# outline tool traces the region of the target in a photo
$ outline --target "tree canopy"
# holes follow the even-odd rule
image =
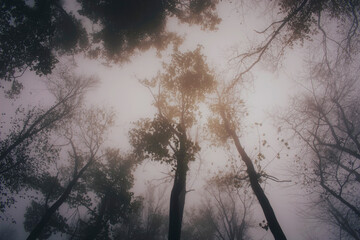
[[[0,221],[8,222],[15,208],[24,202],[23,226],[30,239],[47,239],[55,236],[73,239],[117,239],[140,240],[222,239],[267,238],[271,233],[276,240],[292,238],[291,222],[286,219],[291,213],[280,206],[289,204],[290,190],[307,191],[315,219],[332,228],[323,235],[339,239],[359,239],[359,163],[360,153],[359,92],[359,24],[360,2],[356,0],[284,0],[262,1],[174,0],[4,0],[0,2],[0,78],[1,98],[6,104],[6,113],[1,113],[0,158]],[[265,77],[297,81],[296,88],[282,90],[297,96],[286,111],[278,128],[264,124],[271,136],[259,133],[262,120],[269,122],[268,116],[258,119],[254,114],[258,103],[276,99],[275,84],[259,94],[251,91]],[[117,98],[109,104],[122,113],[111,134],[106,134],[114,122],[114,115],[98,104],[111,95]],[[71,71],[98,73],[104,80],[94,92],[88,91],[98,83],[97,77],[77,76]],[[155,172],[166,175],[145,184],[138,182]],[[228,47],[226,36],[232,46],[229,58],[220,57],[219,50]],[[277,71],[284,59],[289,60],[290,73]],[[29,86],[24,95],[19,95],[25,84],[31,85],[39,80],[44,82],[41,86]],[[287,176],[293,181],[284,187],[276,176]],[[269,143],[279,135],[283,135],[275,148]],[[148,50],[146,57],[152,56],[145,62],[136,57]],[[54,74],[66,62],[74,66]],[[302,75],[304,61],[309,67],[309,75]],[[280,162],[280,151],[287,151],[285,161]],[[188,206],[184,201],[194,196],[198,198]],[[286,196],[280,200],[276,195],[279,188]],[[252,93],[256,98],[255,108],[250,105]],[[251,204],[257,224],[252,224]],[[148,90],[149,101],[140,89]],[[256,25],[246,22],[249,15]],[[288,141],[287,137],[296,147],[290,149]],[[146,111],[152,103],[154,112]],[[310,57],[296,61],[307,53]],[[41,99],[41,104],[34,104],[35,99]],[[132,70],[137,77],[127,75]],[[144,192],[143,185],[151,186]],[[127,101],[130,94],[134,102]],[[114,81],[107,81],[109,74]],[[273,152],[273,160],[267,157]],[[283,169],[291,163],[291,169]]]
[[[88,56],[94,58],[103,58],[111,62],[120,62],[128,60],[137,51],[143,51],[153,47],[160,51],[165,49],[171,43],[177,45],[181,42],[181,38],[166,28],[166,24],[169,18],[173,17],[184,23],[201,25],[205,29],[214,29],[220,21],[215,10],[218,0],[188,0],[184,1],[168,0],[156,0],[148,1],[144,0],[130,1],[126,0],[116,1],[97,1],[77,0],[81,8],[76,12],[66,10],[66,1],[54,0],[55,1],[36,0],[31,4],[24,0],[6,0],[1,3],[0,14],[0,79],[14,81],[13,87],[19,87],[17,77],[21,76],[27,69],[32,70],[41,75],[46,75],[51,73],[60,56],[64,54],[73,54],[83,52]],[[91,22],[85,24],[83,17]]]
[[[164,64],[165,73],[160,73],[150,81],[148,80],[143,80],[143,84],[150,90],[154,98],[154,104],[157,109],[158,113],[153,120],[149,119],[144,119],[138,122],[137,127],[130,132],[130,140],[134,148],[135,153],[141,158],[146,158],[170,164],[175,173],[173,186],[170,201],[169,228],[169,239],[174,240],[180,240],[186,190],[186,179],[190,161],[195,161],[195,155],[200,149],[198,143],[191,138],[188,133],[194,125],[199,117],[199,104],[204,101],[206,95],[211,93],[215,86],[215,82],[206,63],[200,47],[192,51],[184,53],[177,52],[172,55],[172,61],[168,64]],[[157,94],[151,89],[158,90]]]

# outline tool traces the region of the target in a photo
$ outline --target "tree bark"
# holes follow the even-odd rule
[[[258,179],[258,175],[251,160],[241,145],[238,137],[235,131],[231,129],[230,124],[223,110],[221,112],[221,116],[224,122],[225,128],[228,134],[230,135],[234,142],[238,152],[243,160],[247,167],[247,171],[250,181],[251,187],[261,206],[270,229],[273,235],[276,240],[286,240],[286,237],[282,230],[282,229],[276,217],[272,207],[269,201],[259,183]]]

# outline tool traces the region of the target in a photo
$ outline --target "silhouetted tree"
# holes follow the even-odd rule
[[[245,150],[240,141],[238,134],[241,130],[241,118],[246,114],[244,102],[240,97],[236,86],[234,84],[231,88],[225,87],[223,93],[218,92],[218,97],[215,103],[211,107],[214,114],[213,116],[209,118],[209,129],[215,141],[219,143],[227,143],[229,142],[234,145],[241,159],[246,167],[247,177],[250,181],[250,185],[256,197],[260,204],[271,231],[275,238],[276,239],[286,239],[286,238],[277,219],[270,203],[260,184],[263,172],[257,172],[253,162]]]
[[[24,188],[28,180],[27,178],[41,174],[41,170],[46,170],[49,164],[57,160],[59,149],[52,144],[51,137],[64,122],[70,121],[75,111],[81,106],[84,95],[88,90],[96,85],[97,79],[93,77],[78,76],[60,69],[59,73],[51,77],[47,82],[48,89],[55,98],[55,103],[49,107],[35,107],[29,110],[20,107],[15,111],[15,115],[9,124],[9,128],[8,132],[4,129],[4,135],[0,140],[0,188],[1,192],[9,195],[1,196],[0,209],[3,212],[14,200],[11,195]]]
[[[142,218],[143,235],[141,239],[158,240],[164,240],[167,238],[168,230],[168,225],[169,221],[165,209],[165,200],[164,202],[165,192],[166,188],[161,188],[154,185],[149,184],[146,190],[142,207],[142,214],[141,218]]]
[[[191,212],[185,225],[183,239],[231,240],[236,240],[251,239],[247,232],[252,223],[251,222],[251,206],[253,202],[253,199],[246,190],[247,184],[242,185],[242,187],[234,184],[234,179],[221,176],[216,176],[208,181],[205,187],[206,192],[202,198],[202,203],[200,206],[196,206]]]
[[[24,223],[24,227],[25,231],[30,232],[36,225],[40,220],[41,218],[45,213],[49,206],[46,203],[44,204],[39,203],[35,201],[32,201],[30,206],[27,207],[24,217],[25,218]],[[49,222],[38,237],[38,239],[47,239],[51,237],[54,233],[59,232],[66,232],[66,230],[68,226],[65,218],[61,216],[57,211],[50,219]]]
[[[316,69],[310,76],[310,86],[304,94],[295,98],[291,106],[283,116],[282,120],[299,139],[302,144],[303,150],[297,160],[301,177],[306,188],[310,188],[313,194],[315,189],[318,196],[316,204],[320,210],[319,216],[329,224],[335,225],[340,231],[335,233],[337,239],[360,239],[360,204],[359,200],[360,178],[360,148],[359,93],[358,72],[351,66],[344,67],[339,66],[329,72],[327,68]]]
[[[134,179],[132,173],[136,163],[133,157],[129,156],[122,156],[118,149],[107,149],[103,161],[99,161],[93,164],[85,174],[83,183],[87,190],[86,194],[92,199],[90,206],[85,205],[88,210],[84,219],[79,219],[76,231],[72,236],[73,239],[108,239],[112,234],[112,228],[118,224],[125,224],[130,216],[134,213],[138,212],[141,204],[140,199],[135,198],[131,191]]]
[[[99,109],[90,109],[90,110],[78,112],[72,121],[66,126],[64,122],[63,129],[62,129],[64,137],[67,141],[70,147],[69,154],[70,167],[69,170],[69,175],[61,194],[55,200],[48,204],[49,206],[41,217],[40,221],[35,226],[31,231],[27,239],[29,240],[38,238],[41,234],[43,230],[47,225],[52,217],[58,210],[60,206],[64,204],[69,197],[79,180],[93,163],[99,160],[100,149],[105,140],[104,137],[108,129],[113,123],[113,114]]]
[[[171,193],[170,205],[169,236],[169,240],[180,240],[182,222],[186,190],[186,177],[189,166],[189,162],[195,160],[195,155],[200,149],[197,143],[191,140],[187,132],[192,128],[198,119],[199,109],[199,105],[204,99],[207,94],[213,90],[215,82],[198,47],[195,51],[183,53],[176,52],[173,56],[171,63],[165,66],[166,72],[160,74],[150,81],[146,80],[142,82],[151,90],[154,97],[154,104],[158,111],[154,119],[143,119],[137,123],[137,128],[133,129],[130,133],[131,142],[137,155],[141,157],[170,164],[175,172],[174,183]],[[152,92],[153,89],[159,92]]]
[[[265,28],[256,31],[264,36],[259,36],[260,41],[251,44],[247,50],[237,53],[231,60],[236,62],[239,68],[237,76],[233,80],[232,85],[237,83],[243,81],[244,75],[251,71],[260,61],[268,55],[274,56],[272,64],[283,56],[287,49],[292,48],[297,44],[301,45],[306,42],[316,39],[320,35],[322,48],[316,46],[316,50],[323,50],[323,59],[328,63],[338,62],[341,55],[342,60],[351,60],[356,50],[359,47],[357,39],[359,35],[359,25],[360,5],[359,1],[348,0],[344,1],[338,0],[304,0],[298,1],[278,0],[272,2],[273,9],[277,19]]]

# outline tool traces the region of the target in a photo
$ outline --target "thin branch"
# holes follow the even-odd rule
[[[281,23],[279,27],[273,32],[270,38],[266,41],[264,45],[259,47],[254,51],[247,53],[241,54],[233,58],[234,59],[240,58],[240,62],[242,62],[246,59],[251,57],[255,55],[258,55],[256,59],[249,65],[251,66],[246,67],[245,70],[240,73],[233,79],[231,83],[228,87],[225,92],[229,92],[242,78],[245,74],[249,72],[261,59],[265,52],[266,52],[273,41],[279,34],[283,28],[287,25],[289,21],[299,13],[305,6],[308,0],[303,0],[303,2],[295,10],[282,20],[276,22]]]

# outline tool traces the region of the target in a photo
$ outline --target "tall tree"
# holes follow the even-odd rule
[[[360,148],[359,95],[358,71],[354,71],[353,66],[340,66],[330,71],[321,67],[320,71],[315,71],[310,75],[309,86],[303,95],[296,97],[289,110],[282,117],[282,122],[299,138],[303,150],[297,160],[305,187],[316,191],[316,206],[321,206],[319,215],[329,224],[336,225],[334,237],[348,239],[360,239],[359,225],[360,221],[360,205],[359,198],[360,176]]]
[[[189,167],[189,162],[195,160],[195,153],[200,150],[198,144],[191,139],[187,132],[195,125],[199,115],[199,105],[205,98],[206,94],[212,91],[215,85],[215,81],[205,62],[204,57],[200,52],[201,48],[199,47],[191,52],[181,53],[177,52],[174,54],[170,64],[164,66],[166,73],[161,73],[150,81],[145,79],[143,82],[150,90],[154,98],[154,104],[158,111],[154,119],[143,119],[137,123],[137,127],[130,132],[131,142],[137,155],[145,159],[148,158],[152,160],[163,162],[171,165],[175,174],[173,187],[171,193],[170,203],[169,230],[169,240],[180,240],[183,214],[186,190],[186,178]],[[153,89],[157,91],[153,93]]]
[[[241,161],[245,164],[246,168],[247,176],[250,182],[250,185],[256,197],[260,204],[271,231],[276,240],[286,239],[285,235],[277,219],[273,209],[265,193],[260,184],[263,173],[257,171],[252,160],[251,159],[242,144],[238,132],[241,132],[241,120],[246,112],[244,102],[239,96],[238,88],[234,85],[231,87],[224,87],[224,92],[218,92],[218,97],[215,103],[211,107],[214,114],[213,116],[209,118],[209,129],[215,139],[220,143],[224,143],[231,142],[236,149],[240,157]]]
[[[58,74],[54,74],[47,82],[48,89],[55,99],[55,102],[49,107],[35,107],[29,110],[20,107],[14,112],[15,116],[9,124],[9,129],[7,134],[1,137],[0,142],[0,191],[9,193],[9,195],[1,198],[0,211],[4,211],[7,205],[14,201],[10,195],[22,189],[30,176],[34,176],[47,168],[48,163],[57,159],[58,148],[54,147],[51,141],[51,137],[64,122],[70,121],[76,111],[82,103],[83,98],[87,91],[96,85],[98,79],[91,77],[77,76],[64,70],[60,70]]]
[[[136,163],[132,156],[122,156],[118,149],[107,149],[103,161],[99,161],[94,163],[85,174],[83,183],[87,190],[87,195],[91,198],[93,203],[89,206],[85,205],[88,210],[86,216],[88,220],[84,219],[79,219],[78,223],[79,227],[76,228],[76,232],[72,235],[74,239],[107,239],[112,235],[111,228],[114,226],[125,223],[132,213],[136,213],[140,207],[141,201],[133,196],[132,188],[134,180],[132,173]]]
[[[49,206],[46,210],[37,224],[31,231],[27,239],[29,240],[38,238],[49,222],[51,218],[66,201],[69,197],[79,180],[89,168],[92,165],[99,160],[100,151],[103,143],[105,141],[104,136],[109,128],[113,123],[113,114],[99,109],[93,109],[86,111],[78,112],[75,119],[68,124],[69,127],[63,126],[64,136],[68,143],[70,148],[69,152],[70,168],[72,172],[66,182],[66,185],[61,193]]]

